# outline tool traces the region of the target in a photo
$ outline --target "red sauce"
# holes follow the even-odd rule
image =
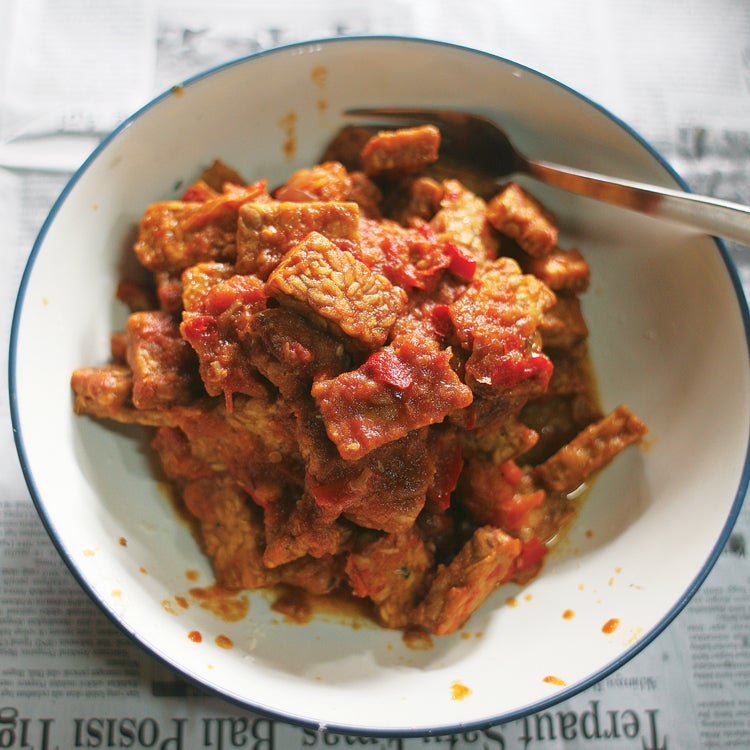
[[[218,635],[215,639],[216,645],[223,649],[228,650],[233,648],[234,644],[232,640],[228,637],[224,635]]]
[[[195,630],[189,632],[187,637],[191,642],[196,643],[202,643],[202,636],[200,632]]]

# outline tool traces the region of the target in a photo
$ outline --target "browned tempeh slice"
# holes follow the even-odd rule
[[[221,475],[214,478],[198,479],[187,484],[183,492],[183,499],[188,510],[200,523],[202,543],[206,553],[211,559],[218,584],[231,590],[262,587],[278,582],[278,575],[264,566],[262,557],[264,545],[264,534],[262,513],[250,503],[247,496],[229,475]]]
[[[276,568],[308,556],[318,559],[339,553],[352,535],[351,527],[338,520],[330,520],[310,495],[304,494],[298,498],[285,498],[267,505],[264,510],[265,540],[265,550],[263,554],[264,565],[269,568]]]
[[[344,166],[337,161],[331,160],[320,163],[314,166],[300,169],[293,173],[283,185],[274,191],[274,198],[279,201],[287,201],[304,203],[318,201],[326,203],[345,201],[350,193],[352,184],[351,177]]]
[[[378,618],[386,627],[398,628],[406,626],[411,612],[429,579],[433,556],[421,536],[413,529],[408,529],[401,533],[375,537],[348,556],[345,570],[354,595],[371,599],[375,605]]]
[[[145,267],[155,272],[163,271],[177,273],[194,264],[207,261],[234,261],[236,254],[237,219],[239,207],[249,201],[258,202],[271,199],[267,194],[265,182],[260,181],[245,187],[234,186],[226,192],[203,202],[175,201],[163,201],[148,206],[139,223],[138,238],[134,246],[135,255]]]
[[[145,311],[130,314],[126,324],[127,362],[131,369],[133,378],[132,401],[138,409],[157,409],[188,403],[200,394],[200,383],[197,372],[197,360],[191,347],[180,335],[179,323],[170,313],[158,311]]]
[[[71,376],[71,386],[74,393],[74,412],[79,415],[87,415],[101,419],[107,419],[126,424],[142,424],[152,426],[170,426],[174,424],[169,412],[158,410],[138,410],[132,404],[132,393],[133,383],[131,370],[126,365],[116,364],[99,367],[86,367],[77,369]]]
[[[281,583],[296,587],[314,595],[324,595],[333,591],[337,588],[344,577],[343,565],[345,559],[340,555],[326,555],[319,558],[315,558],[308,556],[297,559],[273,569],[273,573],[278,573]]]
[[[375,348],[385,343],[391,328],[404,307],[406,295],[403,290],[395,286],[382,274],[374,273],[351,253],[338,247],[321,233],[313,232],[288,252],[270,276],[266,286],[267,292],[283,305],[315,317],[333,331],[350,337],[366,348]]]
[[[234,268],[232,264],[209,261],[196,264],[186,269],[181,275],[181,291],[182,305],[185,312],[205,312],[204,300],[211,289],[220,283],[229,279],[234,275]]]
[[[241,274],[254,273],[265,281],[286,253],[303,240],[311,231],[316,231],[344,250],[353,250],[359,241],[359,206],[353,202],[336,202],[316,201],[304,202],[274,202],[247,203],[240,210],[237,225],[237,247],[236,272]]]
[[[626,447],[641,440],[647,431],[644,423],[624,405],[620,405],[602,419],[590,425],[543,463],[536,467],[535,475],[543,486],[554,492],[569,492],[577,488],[590,476],[604,467],[619,453]]]
[[[404,128],[393,131],[382,131],[373,136],[365,145],[361,152],[361,156],[365,173],[369,175],[375,175],[383,173],[409,173],[416,172],[437,160],[440,142],[440,132],[434,125],[425,125],[413,128]]]
[[[525,252],[532,256],[541,256],[553,250],[557,246],[558,232],[552,216],[542,206],[539,202],[516,183],[511,183],[489,201],[487,217],[489,221],[497,230],[516,241]]]
[[[375,448],[402,438],[413,430],[443,421],[448,414],[471,404],[472,392],[460,380],[450,366],[451,351],[419,346],[419,342],[398,341],[373,353],[361,367],[327,380],[320,380],[313,385],[312,390],[329,436],[345,460],[359,459]]]
[[[480,269],[487,260],[495,257],[498,243],[491,227],[487,220],[487,205],[485,201],[468,189],[456,179],[447,179],[442,184],[442,193],[438,210],[430,221],[430,227],[442,239],[453,243],[473,256]]]
[[[569,349],[583,341],[588,337],[588,327],[582,312],[580,301],[576,296],[557,296],[556,303],[545,311],[539,325],[543,343],[544,349]]]
[[[309,395],[313,380],[333,377],[349,368],[351,359],[338,339],[311,325],[305,317],[285,308],[278,307],[261,311],[253,316],[250,327],[251,338],[248,353],[251,364],[279,390],[283,396],[291,402]]]
[[[590,282],[590,267],[578,249],[563,250],[558,247],[547,254],[539,257],[528,257],[523,263],[525,271],[534,275],[545,283],[554,291],[564,291],[575,294],[581,293],[587,290]]]
[[[522,542],[496,527],[484,526],[478,528],[450,563],[446,566],[439,566],[435,579],[422,603],[418,606],[412,619],[414,624],[421,625],[437,635],[449,634],[460,628],[493,591],[498,584],[505,580],[521,551]]]

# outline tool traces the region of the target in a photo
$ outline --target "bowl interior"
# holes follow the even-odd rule
[[[460,634],[433,640],[431,649],[409,648],[398,632],[381,630],[360,619],[322,614],[304,626],[286,622],[261,594],[248,595],[248,615],[234,622],[199,606],[190,589],[211,586],[211,572],[186,524],[178,519],[163,489],[154,481],[143,433],[73,417],[68,379],[74,368],[107,360],[110,333],[122,327],[125,311],[113,298],[119,270],[138,218],[148,202],[176,196],[205,164],[220,156],[250,179],[266,177],[271,185],[319,158],[323,146],[344,122],[341,113],[348,107],[421,104],[477,110],[499,119],[529,155],[675,187],[675,177],[624,125],[563,86],[510,62],[456,47],[413,40],[353,39],[296,45],[244,60],[199,78],[159,98],[108,139],[70,183],[42,231],[24,277],[12,334],[11,399],[20,455],[38,508],[64,558],[104,610],[156,656],[229,699],[304,724],[378,733],[419,733],[503,721],[564,698],[619,666],[670,621],[708,571],[737,514],[746,483],[749,378],[744,306],[725,256],[715,242],[636,215],[529,183],[529,188],[559,216],[563,247],[579,246],[592,266],[593,282],[584,302],[604,408],[626,403],[650,426],[647,449],[627,451],[592,485],[577,522],[534,583],[498,590]],[[621,623],[613,633],[602,632],[611,617]],[[471,691],[460,700],[453,689],[457,682]]]

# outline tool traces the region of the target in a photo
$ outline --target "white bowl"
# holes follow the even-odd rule
[[[622,122],[559,83],[510,61],[463,48],[421,40],[366,38],[319,41],[285,47],[218,68],[162,95],[120,126],[91,156],[66,187],[39,234],[23,278],[12,330],[10,396],[18,450],[33,498],[56,546],[84,588],[122,630],[184,676],[239,704],[307,726],[381,735],[442,733],[506,721],[553,704],[590,685],[622,665],[668,625],[700,585],[723,547],[747,488],[750,399],[746,305],[733,267],[720,243],[635,214],[538,186],[531,187],[560,217],[563,246],[579,246],[591,264],[594,283],[584,299],[603,405],[628,404],[650,428],[647,449],[629,449],[596,481],[572,530],[531,585],[498,589],[460,633],[436,639],[428,650],[409,649],[398,632],[321,615],[305,626],[284,622],[262,594],[250,594],[250,612],[238,622],[224,621],[191,601],[187,590],[212,583],[210,567],[154,479],[139,430],[117,428],[73,416],[69,380],[75,367],[106,362],[111,331],[121,328],[126,311],[114,299],[121,255],[146,204],[173,196],[217,155],[252,179],[267,176],[271,185],[319,158],[323,146],[345,121],[340,113],[352,106],[400,105],[463,108],[496,117],[529,155],[671,187],[683,186],[665,162]],[[234,641],[231,650],[216,645],[219,634]],[[613,633],[602,632],[612,617],[621,623]],[[202,633],[202,644],[188,639],[191,630]],[[463,697],[453,691],[456,684],[470,689]]]

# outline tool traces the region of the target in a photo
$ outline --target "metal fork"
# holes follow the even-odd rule
[[[499,179],[516,174],[525,174],[549,185],[633,210],[658,218],[672,221],[702,233],[733,240],[750,246],[750,207],[739,204],[648,184],[616,178],[565,166],[530,159],[518,151],[506,133],[493,121],[485,117],[460,111],[411,108],[359,108],[347,110],[345,114],[359,118],[377,118],[382,125],[395,122],[403,125],[434,124],[441,129],[441,151],[483,174]]]

